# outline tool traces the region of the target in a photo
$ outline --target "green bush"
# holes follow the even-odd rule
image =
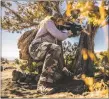
[[[15,64],[20,64],[19,58],[18,60],[16,57],[15,62]]]

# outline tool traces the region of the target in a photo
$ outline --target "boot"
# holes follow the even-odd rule
[[[55,92],[55,88],[54,90],[53,85],[52,83],[44,82],[40,82],[40,84],[38,84],[37,89],[37,93],[45,95],[52,94]]]

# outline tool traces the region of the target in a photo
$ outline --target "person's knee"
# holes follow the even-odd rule
[[[61,47],[59,45],[53,44],[52,47],[55,51],[61,52]]]
[[[60,46],[55,44],[54,46],[53,44],[53,48],[52,46],[54,53],[55,56],[59,56],[61,53],[61,47]]]

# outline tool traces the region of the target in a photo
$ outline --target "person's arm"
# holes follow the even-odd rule
[[[61,40],[61,41],[66,39],[67,37],[68,39],[69,33],[67,32],[64,33],[57,29],[57,28],[52,20],[48,20],[45,25],[48,32],[53,36],[59,40]]]

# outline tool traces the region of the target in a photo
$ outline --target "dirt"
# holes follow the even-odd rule
[[[94,92],[86,92],[79,94],[74,94],[72,90],[71,89],[73,89],[75,85],[73,86],[73,88],[71,83],[67,84],[66,85],[67,86],[68,86],[67,88],[69,88],[69,90],[64,91],[66,90],[64,90],[65,88],[63,88],[63,91],[62,90],[50,95],[41,95],[36,93],[36,85],[34,84],[18,83],[13,82],[12,79],[12,71],[16,69],[14,68],[8,68],[1,72],[2,75],[1,79],[2,77],[2,81],[1,85],[2,83],[1,90],[1,97],[4,98],[108,98],[108,95],[100,95],[100,93],[98,91]],[[64,85],[64,86],[62,84],[61,87],[64,87],[66,86]],[[75,84],[77,83],[76,81]],[[72,82],[74,83],[74,81]]]

